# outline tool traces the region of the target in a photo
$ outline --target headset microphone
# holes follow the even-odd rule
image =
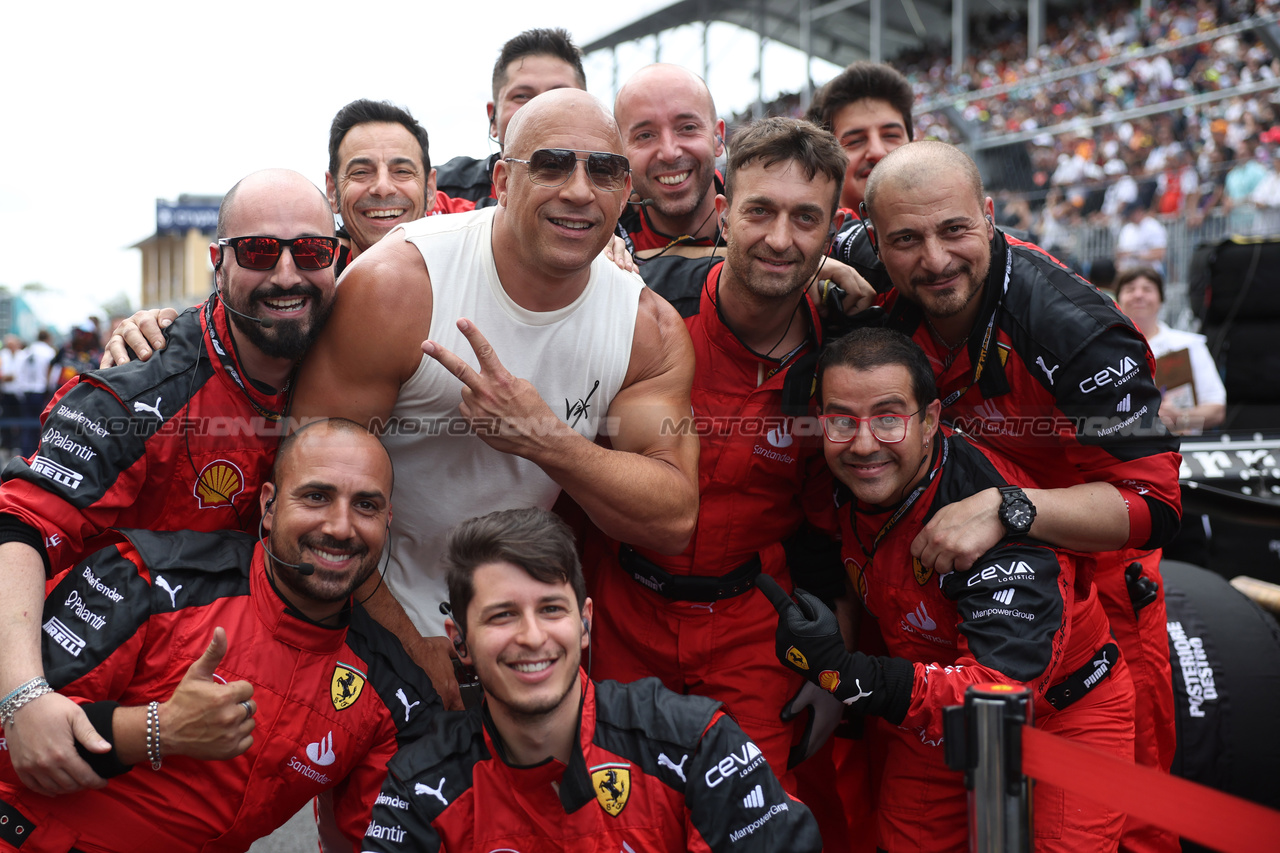
[[[300,575],[307,576],[312,576],[315,572],[315,566],[309,562],[293,563],[283,560],[273,553],[266,541],[264,531],[263,520],[260,518],[259,527],[259,541],[262,546],[264,551],[273,562],[296,570]],[[267,507],[274,503],[274,498],[268,500]]]
[[[259,324],[265,329],[271,328],[275,325],[273,320],[269,318],[260,318],[246,314],[231,307],[222,296],[220,286],[216,290],[217,296],[226,311],[248,320]]]
[[[652,206],[656,203],[654,199],[648,198],[635,201],[628,200],[628,204],[635,206],[642,207]]]

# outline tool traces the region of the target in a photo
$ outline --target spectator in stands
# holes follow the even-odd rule
[[[1150,266],[1139,266],[1121,273],[1116,281],[1115,291],[1118,304],[1145,335],[1157,362],[1156,379],[1162,394],[1160,417],[1171,430],[1181,435],[1196,435],[1221,423],[1225,417],[1226,391],[1208,349],[1205,336],[1171,328],[1159,319],[1164,297],[1164,277]],[[1177,385],[1172,385],[1168,378],[1170,369],[1185,371],[1189,367],[1189,383],[1175,373]],[[1186,352],[1182,368],[1176,368],[1170,358]]]
[[[4,345],[0,352],[0,417],[16,420],[21,417],[22,405],[22,391],[18,373],[24,345],[20,337],[14,334],[7,334],[4,339]],[[19,445],[19,430],[16,425],[4,427],[0,443],[11,452],[17,452]]]
[[[1125,213],[1126,220],[1117,237],[1116,264],[1118,270],[1144,263],[1162,270],[1168,242],[1167,230],[1139,200],[1127,205]]]
[[[830,130],[844,149],[849,161],[839,205],[856,214],[864,196],[866,181],[875,165],[891,151],[913,139],[912,118],[912,89],[905,77],[888,65],[868,62],[855,62],[821,88],[815,97],[809,113],[810,120]]]
[[[48,330],[42,328],[37,335],[37,340],[26,347],[20,360],[18,375],[22,396],[21,417],[32,425],[22,427],[20,431],[20,443],[22,456],[29,457],[35,452],[39,442],[40,431],[38,421],[50,394],[50,372],[56,353],[50,342],[53,338]]]
[[[1163,216],[1179,216],[1184,214],[1189,200],[1197,194],[1200,184],[1199,176],[1192,164],[1190,155],[1181,148],[1167,155],[1165,168],[1159,174],[1155,195],[1157,211]]]
[[[1262,152],[1257,140],[1250,138],[1243,141],[1238,147],[1239,155],[1233,167],[1228,171],[1225,182],[1227,206],[1230,207],[1245,202],[1266,176],[1268,171],[1261,161],[1260,156]]]
[[[1248,199],[1256,206],[1258,213],[1258,220],[1255,226],[1255,233],[1272,234],[1280,232],[1280,146],[1272,152],[1271,168],[1250,194]]]
[[[65,344],[59,352],[51,365],[50,374],[51,387],[55,390],[78,375],[96,369],[102,356],[102,351],[95,326],[86,322],[72,329]]]
[[[1192,197],[1187,200],[1186,209],[1186,220],[1188,228],[1193,229],[1199,228],[1209,214],[1220,209],[1225,197],[1225,180],[1228,168],[1229,149],[1218,147],[1209,151],[1203,167],[1198,170],[1200,174],[1200,183]]]
[[[505,43],[494,66],[492,80],[493,99],[486,106],[490,139],[498,144],[499,151],[486,158],[455,157],[439,168],[437,176],[437,189],[456,199],[469,199],[481,208],[496,204],[496,195],[492,183],[493,168],[501,154],[508,123],[517,110],[538,94],[556,88],[587,89],[581,51],[573,42],[570,34],[564,29],[537,28],[525,31]]]

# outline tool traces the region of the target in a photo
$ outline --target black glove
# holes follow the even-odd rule
[[[899,658],[875,657],[845,650],[835,614],[817,598],[797,588],[794,602],[770,576],[761,573],[755,582],[781,615],[775,636],[776,655],[783,664],[834,696],[855,712],[880,716],[895,724],[900,723],[909,707],[914,669],[910,662]]]
[[[786,769],[792,769],[818,751],[837,728],[842,720],[845,708],[841,702],[812,683],[806,681],[797,693],[784,707],[780,715],[782,722],[790,722],[802,713],[806,714],[805,727],[799,742],[791,748]]]

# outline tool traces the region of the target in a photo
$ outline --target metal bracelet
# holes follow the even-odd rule
[[[152,769],[157,771],[161,769],[162,761],[158,708],[159,702],[153,701],[148,704],[146,723],[146,736],[147,756],[150,762]]]
[[[4,701],[0,703],[0,725],[8,729],[12,726],[16,712],[31,701],[53,691],[44,677],[37,677],[27,682],[9,694]]]
[[[18,686],[0,701],[0,707],[3,707],[16,697],[21,693],[35,685],[47,682],[43,676],[38,676]]]

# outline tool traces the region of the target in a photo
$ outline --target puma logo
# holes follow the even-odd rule
[[[395,695],[405,708],[405,722],[407,723],[409,719],[409,715],[413,707],[414,707],[422,703],[419,701],[409,702],[402,688],[398,688]]]
[[[145,412],[144,411],[153,413],[159,420],[163,422],[164,418],[158,408],[163,398],[158,396],[153,406],[137,401],[133,402],[133,408],[135,413]]]
[[[857,695],[850,697],[842,701],[845,705],[851,705],[863,698],[869,697],[873,693],[870,691],[864,691],[860,684],[860,679],[855,679],[855,685],[859,691]]]
[[[176,610],[176,595],[183,587],[182,583],[175,587],[171,587],[168,581],[163,576],[155,575],[155,584],[165,590],[169,595],[171,599],[171,606]]]
[[[1051,385],[1051,387],[1054,383],[1053,373],[1060,368],[1060,365],[1055,365],[1051,370],[1047,365],[1041,356],[1037,356],[1036,362],[1045,374]]]
[[[683,769],[684,764],[687,762],[688,754],[683,755],[681,760],[678,765],[672,762],[665,753],[660,753],[658,760],[659,766],[666,767],[681,778],[682,782],[687,781]]]
[[[447,806],[448,802],[442,793],[443,787],[446,781],[446,777],[442,777],[437,787],[433,788],[421,783],[415,783],[414,791],[415,795],[422,795],[429,794],[437,798],[443,805]]]

